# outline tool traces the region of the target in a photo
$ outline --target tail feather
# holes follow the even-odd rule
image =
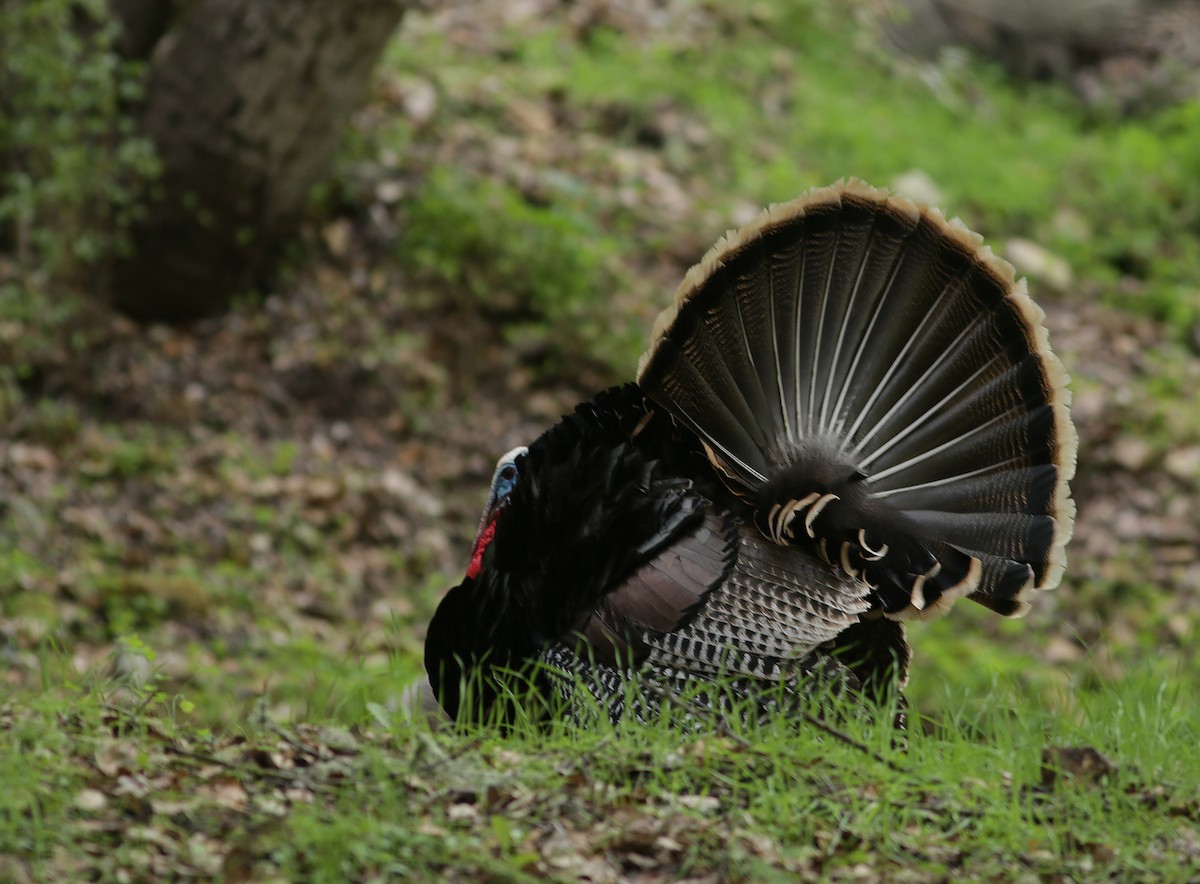
[[[757,221],[723,239],[685,278],[673,306],[659,318],[652,345],[639,366],[639,385],[702,438],[713,461],[735,489],[759,508],[754,521],[777,543],[812,542],[821,554],[876,584],[886,612],[896,613],[896,589],[910,593],[913,611],[940,610],[938,592],[966,593],[1003,613],[1021,613],[1031,590],[1057,584],[1075,512],[1066,486],[1074,471],[1076,440],[1068,413],[1067,375],[1048,345],[1042,315],[1012,271],[959,222],[852,181],[814,192],[764,213]],[[888,544],[888,524],[899,525],[893,538],[903,557]],[[915,569],[930,556],[938,568]]]
[[[848,403],[848,408],[856,414],[843,443],[860,451],[870,448],[878,436],[886,435],[923,406],[927,407],[960,385],[976,383],[1003,369],[1011,357],[1028,352],[1021,341],[999,333],[996,328],[997,308],[956,303],[955,290],[962,288],[960,281],[953,287],[943,289],[902,339],[902,349],[895,355],[881,378],[859,387],[861,401]],[[910,316],[919,311],[910,305],[906,311],[893,310],[891,315]],[[889,348],[881,341],[870,344],[879,353],[886,354]],[[894,336],[898,323],[883,331]]]
[[[920,352],[912,354],[913,364],[925,364],[921,373],[899,371],[891,378],[887,395],[877,398],[846,433],[844,445],[857,451],[871,450],[875,456],[904,440],[904,436],[932,417],[947,414],[963,407],[967,396],[991,393],[994,387],[1004,387],[994,391],[1003,397],[1016,395],[1009,378],[1020,387],[1020,391],[1040,398],[1043,374],[1040,362],[1029,356],[1025,342],[1019,339],[997,340],[990,320],[992,311],[981,311],[965,321],[959,335],[923,360]]]
[[[828,424],[836,374],[835,367],[844,348],[849,315],[855,313],[860,289],[858,283],[863,265],[870,253],[870,235],[874,213],[865,204],[847,200],[844,204],[826,207],[810,214],[808,238],[811,242],[806,250],[805,263],[813,265],[810,277],[814,284],[816,310],[809,311],[808,334],[813,346],[800,358],[812,362],[808,382],[808,410],[805,428],[809,435],[822,431]]]
[[[731,385],[722,382],[728,377],[721,372],[702,371],[697,366],[705,364],[695,357],[695,351],[685,353],[672,342],[665,341],[662,348],[664,361],[671,360],[673,372],[662,383],[663,400],[671,402],[669,410],[713,447],[728,462],[736,465],[737,475],[743,484],[764,480],[770,468],[762,453],[767,446],[760,427],[744,397]]]
[[[987,550],[1013,561],[1033,565],[1043,563],[1053,542],[1055,522],[1049,516],[1020,513],[988,512],[967,514],[907,510],[906,514],[929,532],[928,536],[935,537],[964,550]]]
[[[899,255],[895,276],[882,304],[884,322],[876,324],[862,344],[868,357],[853,376],[847,378],[857,395],[848,399],[843,406],[842,421],[850,426],[844,441],[851,441],[874,425],[916,386],[925,370],[936,361],[938,355],[952,350],[953,339],[971,318],[958,302],[967,268],[963,261],[963,247],[955,240],[949,241],[930,216],[922,214]],[[901,328],[906,334],[895,334]]]
[[[786,425],[786,414],[781,410],[776,380],[780,375],[775,351],[759,352],[754,345],[755,341],[773,339],[766,311],[749,309],[758,305],[770,305],[772,294],[770,288],[771,276],[769,268],[763,279],[754,282],[768,287],[763,291],[750,290],[729,299],[722,305],[724,309],[710,314],[705,321],[707,346],[720,352],[727,365],[744,361],[736,370],[742,372],[743,382],[742,392],[755,414],[769,414],[769,426],[777,431]],[[778,444],[778,439],[768,439],[769,444]]]
[[[846,425],[856,401],[859,379],[866,377],[881,377],[886,365],[874,341],[876,330],[886,327],[891,318],[885,312],[890,296],[905,266],[904,239],[912,230],[908,217],[881,214],[876,224],[866,259],[862,264],[853,299],[854,305],[846,310],[841,335],[842,356],[835,370],[841,382],[832,406],[836,430],[840,434]]]
[[[754,341],[773,340],[769,308],[774,297],[772,268],[768,266],[758,278],[734,282],[745,288],[721,303],[718,308],[705,316],[701,332],[702,346],[720,352],[723,361],[744,363],[736,369],[743,378],[742,394],[757,415],[768,415],[768,426],[777,433],[782,429],[786,432],[787,416],[781,409],[776,381],[779,376],[777,354],[774,350],[756,347]],[[767,447],[778,443],[778,439],[770,438]]]
[[[999,556],[976,552],[976,556],[981,564],[981,574],[978,586],[968,597],[972,600],[1004,616],[1022,617],[1031,607],[1031,599],[1036,590],[1046,588],[1045,584],[1039,586],[1033,569],[1028,563],[1018,562]]]
[[[887,499],[905,510],[934,510],[946,513],[1011,512],[1046,513],[1053,500],[1058,477],[1056,470],[1050,465],[1019,466],[1012,463],[1005,465],[993,465],[927,482],[896,489],[892,492],[876,492],[875,498]]]
[[[1051,407],[1042,405],[1027,413],[1004,413],[981,419],[979,423],[961,421],[949,422],[947,426],[936,426],[920,433],[924,445],[911,451],[891,451],[887,457],[871,462],[865,471],[871,479],[873,486],[883,490],[895,487],[900,481],[923,482],[958,474],[980,464],[1008,462],[1016,458],[1028,463],[1037,463],[1050,456],[1048,434],[1053,424],[1053,413]]]

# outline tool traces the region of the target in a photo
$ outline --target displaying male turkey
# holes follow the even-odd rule
[[[962,595],[1009,617],[1024,614],[1034,591],[1058,584],[1075,511],[1068,490],[1077,451],[1065,371],[1048,345],[1041,312],[1005,264],[960,223],[856,181],[811,191],[727,235],[687,274],[640,364],[637,382],[603,392],[530,444],[500,458],[464,580],[444,597],[428,629],[424,663],[434,692],[449,715],[512,714],[541,696],[562,696],[573,715],[588,707],[620,717],[632,683],[651,686],[636,714],[653,710],[655,696],[721,680],[737,691],[763,697],[805,693],[828,680],[873,695],[906,678],[910,655],[902,621],[941,615]],[[526,674],[535,686],[532,696],[515,689],[512,673]]]

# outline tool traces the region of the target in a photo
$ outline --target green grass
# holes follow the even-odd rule
[[[375,712],[349,704],[328,717],[309,709],[308,724],[282,728],[256,717],[217,735],[189,720],[187,701],[147,685],[136,689],[93,676],[0,710],[0,789],[19,798],[0,811],[0,855],[34,875],[70,867],[80,876],[146,875],[172,861],[182,869],[325,881],[375,876],[528,879],[650,869],[679,878],[717,870],[732,880],[784,879],[790,875],[1008,879],[1015,875],[1184,881],[1197,874],[1197,857],[1185,847],[1197,837],[1200,713],[1181,688],[1164,687],[1153,672],[1136,671],[1123,684],[1065,694],[1054,704],[1031,703],[1020,687],[1002,678],[985,698],[958,696],[945,704],[957,711],[930,722],[917,715],[902,739],[886,724],[852,718],[841,726],[873,755],[811,727],[779,721],[720,732],[685,733],[664,723],[520,728],[504,737],[489,729],[430,732],[424,724],[380,712],[395,684],[374,687]],[[1048,747],[1091,747],[1114,764],[1096,780],[1061,772],[1047,780],[1042,755]]]

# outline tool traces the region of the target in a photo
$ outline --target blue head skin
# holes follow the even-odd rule
[[[507,498],[515,487],[518,477],[517,458],[526,454],[529,449],[525,446],[520,446],[511,450],[499,459],[493,474],[489,496],[484,511],[484,522],[491,512]]]
[[[518,478],[517,459],[527,453],[527,447],[520,446],[508,452],[498,460],[493,476],[490,491],[482,515],[470,563],[467,570],[467,576],[471,578],[477,577],[481,567],[483,554],[494,536],[496,520],[516,485]]]

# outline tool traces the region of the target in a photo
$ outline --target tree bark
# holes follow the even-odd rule
[[[221,310],[230,299],[266,282],[280,244],[293,232],[310,190],[326,170],[352,110],[362,99],[375,63],[405,9],[405,0],[192,0],[164,31],[164,15],[174,11],[165,0],[114,0],[114,13],[125,14],[130,52],[149,51],[145,102],[140,115],[142,129],[157,145],[163,169],[147,205],[146,217],[131,230],[133,255],[115,260],[105,282],[115,306],[138,319],[180,321]]]

